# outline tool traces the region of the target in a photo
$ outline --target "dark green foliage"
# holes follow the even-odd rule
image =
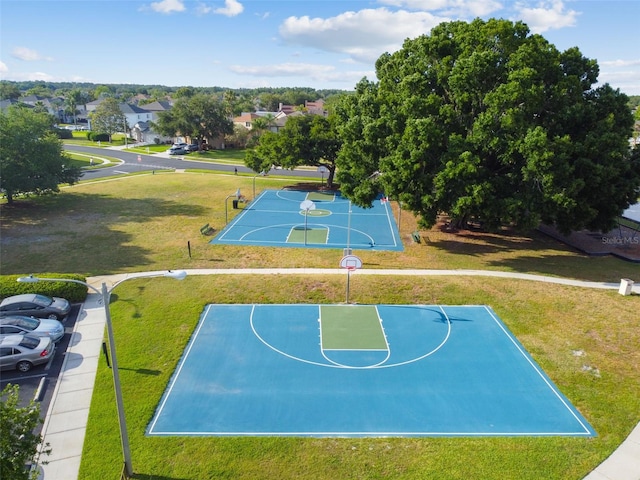
[[[114,98],[106,98],[100,103],[94,111],[90,113],[92,128],[96,132],[108,134],[108,141],[110,142],[113,134],[120,132],[127,132],[128,128],[126,116],[122,112],[119,101]]]
[[[3,190],[9,204],[13,203],[15,195],[22,194],[37,195],[59,191],[59,185],[64,183],[75,184],[82,174],[80,168],[71,166],[68,158],[64,155],[62,143],[51,130],[51,117],[44,113],[37,113],[25,108],[10,107],[6,113],[0,112],[0,186]]]
[[[380,190],[401,201],[404,207],[418,214],[423,226],[433,226],[439,213],[447,213],[462,227],[473,217],[492,230],[508,224],[526,230],[542,222],[555,224],[563,231],[578,229],[608,230],[614,226],[616,216],[637,199],[637,190],[640,185],[640,165],[628,146],[634,120],[627,105],[627,97],[606,84],[593,89],[599,70],[596,62],[582,56],[577,47],[561,52],[539,35],[530,35],[526,25],[503,20],[476,20],[470,23],[458,22],[444,23],[433,29],[430,35],[406,41],[401,51],[381,56],[376,63],[378,84],[363,80],[357,87],[356,95],[345,97],[337,109],[344,146],[338,158],[338,177],[344,193],[360,205],[368,205]]]
[[[93,132],[88,132],[87,134],[87,138],[92,141],[96,142],[100,141],[103,142],[107,142],[111,139],[110,138],[109,134],[105,133]]]
[[[73,135],[71,131],[67,129],[59,128],[54,128],[53,131],[56,136],[60,139],[72,139]]]
[[[188,95],[186,94],[179,98],[171,110],[159,112],[157,122],[154,123],[154,128],[163,135],[172,136],[179,135],[193,139],[206,139],[210,145],[215,145],[218,138],[224,135],[233,133],[233,123],[226,117],[224,104],[211,95],[199,94]]]
[[[46,282],[28,283],[18,282],[17,279],[27,275],[6,275],[0,277],[0,299],[15,295],[29,293],[37,293],[53,297],[59,297],[67,299],[72,303],[82,303],[86,298],[88,291],[86,286],[77,283],[61,282]],[[69,279],[79,281],[86,282],[86,277],[75,274],[38,274],[33,276],[44,278],[48,278]]]
[[[30,471],[27,466],[31,462],[37,463],[40,456],[38,452],[42,437],[34,431],[41,422],[39,404],[33,400],[25,407],[19,407],[19,385],[8,384],[0,394],[0,478],[10,480],[34,480],[38,478],[38,470]],[[42,447],[42,454],[49,455],[50,451],[47,444]]]
[[[289,118],[282,129],[277,133],[267,131],[260,138],[256,148],[247,152],[244,164],[256,172],[269,171],[273,165],[292,169],[299,166],[323,166],[328,169],[327,184],[331,188],[336,167],[335,162],[341,144],[338,134],[334,118],[308,114]]]

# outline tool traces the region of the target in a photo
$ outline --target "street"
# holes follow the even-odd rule
[[[110,167],[85,170],[82,180],[104,178],[121,174],[129,174],[143,171],[164,170],[185,169],[190,168],[194,169],[211,170],[233,173],[236,168],[239,174],[256,174],[251,169],[235,164],[216,163],[211,161],[204,161],[188,155],[171,157],[160,154],[149,155],[129,152],[124,150],[108,148],[99,148],[66,144],[63,147],[70,152],[79,152],[91,154],[97,157],[106,156],[123,160],[121,164]],[[282,176],[324,178],[324,172],[310,169],[300,170],[277,169],[277,175]]]

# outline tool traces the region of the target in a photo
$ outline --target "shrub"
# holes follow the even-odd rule
[[[72,139],[73,135],[72,131],[65,129],[58,128],[54,128],[53,131],[59,139]]]
[[[2,299],[14,295],[29,293],[37,293],[53,297],[61,297],[66,299],[73,303],[80,303],[85,300],[88,292],[87,287],[81,284],[65,282],[33,282],[35,283],[18,282],[17,280],[21,275],[6,275],[0,277],[0,298]],[[43,278],[54,278],[75,280],[79,281],[86,282],[86,277],[75,274],[38,274],[37,276]]]
[[[109,140],[109,135],[106,133],[90,132],[87,134],[87,138],[92,141],[97,142],[99,141],[104,142],[108,142]]]

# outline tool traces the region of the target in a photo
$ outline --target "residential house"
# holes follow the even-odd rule
[[[19,102],[33,107],[40,106],[44,107],[49,114],[53,115],[57,122],[66,121],[64,110],[64,99],[60,97],[49,98],[36,95],[28,95],[20,98]]]
[[[17,105],[21,103],[17,100],[13,99],[2,99],[4,100],[0,100],[0,111],[5,112],[10,106]]]
[[[144,110],[150,114],[150,118],[147,120],[141,120],[129,125],[131,130],[131,137],[138,142],[143,144],[164,143],[171,141],[170,137],[163,136],[154,131],[151,126],[151,122],[156,121],[158,117],[158,112],[167,111],[171,109],[171,103],[164,101],[156,101],[136,108]]]
[[[323,99],[319,99],[315,101],[306,101],[302,108],[292,105],[288,105],[281,103],[279,105],[278,112],[281,112],[288,116],[295,112],[302,111],[307,113],[317,115],[321,115],[326,117],[328,114],[324,107],[325,103]]]
[[[286,122],[287,117],[288,115],[280,111],[276,112],[260,111],[254,112],[244,112],[239,116],[233,118],[233,123],[244,127],[251,131],[254,121],[258,118],[269,118],[270,120],[268,130],[276,133],[280,131]],[[290,113],[294,114],[295,112]]]
[[[171,137],[163,136],[153,131],[150,124],[157,119],[157,112],[164,111],[170,109],[171,105],[167,102],[154,102],[147,105],[139,106],[129,103],[119,103],[120,111],[125,115],[129,135],[136,141],[143,144],[160,143],[164,143],[171,141]],[[87,104],[87,112],[92,113],[104,99],[102,98]]]

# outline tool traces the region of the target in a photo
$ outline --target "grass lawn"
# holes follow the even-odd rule
[[[352,277],[350,299],[358,303],[489,304],[598,433],[596,438],[373,438],[351,439],[273,438],[145,438],[144,431],[206,303],[343,303],[346,280],[341,276],[231,276],[190,276],[182,282],[162,278],[128,281],[117,287],[111,301],[136,479],[260,478],[367,479],[481,478],[520,479],[581,479],[613,451],[640,419],[640,330],[638,326],[639,296],[623,297],[615,291],[590,290],[518,280],[468,277]],[[16,206],[1,205],[0,264],[3,275],[54,272],[93,275],[180,268],[338,267],[342,250],[214,246],[198,230],[207,222],[218,231],[225,225],[225,198],[239,188],[251,199],[255,178],[207,173],[160,173],[75,185],[58,195],[17,201]],[[416,228],[415,218],[402,211],[400,226],[405,252],[357,252],[366,268],[485,269],[561,276],[586,280],[619,282],[620,278],[638,279],[638,265],[607,257],[588,258],[541,234],[514,235],[473,232],[447,233],[436,228],[420,232],[425,241],[415,245],[409,236]],[[122,466],[111,373],[101,357],[80,470],[82,479],[117,478]],[[293,182],[269,176],[257,179],[256,194],[265,188],[281,188]],[[239,212],[227,205],[229,219]]]

